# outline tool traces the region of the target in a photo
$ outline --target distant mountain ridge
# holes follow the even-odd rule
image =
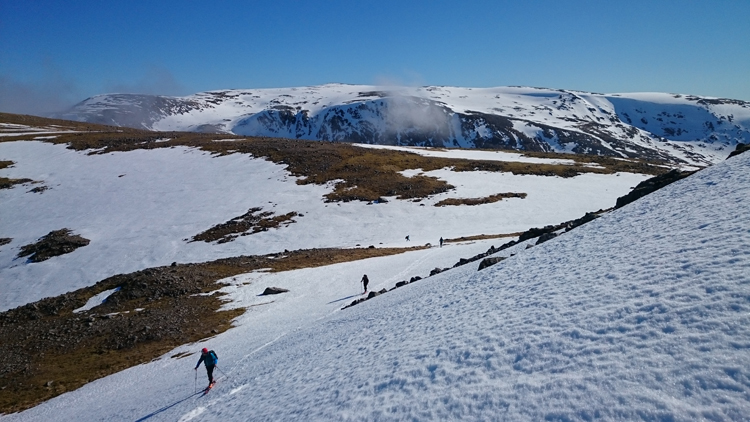
[[[566,90],[522,87],[470,88],[432,86],[416,88],[330,84],[311,87],[209,91],[183,97],[174,97],[134,94],[108,94],[92,97],[53,117],[104,124],[164,131],[177,130],[376,144],[567,152],[663,160],[673,163],[704,165],[725,159],[738,143],[750,143],[750,103],[738,100],[660,93],[600,94]]]

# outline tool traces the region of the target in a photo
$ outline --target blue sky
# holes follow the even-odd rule
[[[187,1],[74,1],[0,0],[0,111],[41,113],[64,108],[89,96],[110,92],[134,92],[171,95],[185,95],[211,89],[305,86],[334,82],[361,84],[445,85],[481,87],[519,85],[606,92],[660,91],[750,100],[750,0],[508,1],[356,1]]]

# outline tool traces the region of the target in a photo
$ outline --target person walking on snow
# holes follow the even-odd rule
[[[441,237],[439,240],[440,247],[442,247],[443,243],[444,243],[444,239]]]
[[[202,361],[204,363],[209,381],[209,387],[214,384],[213,371],[218,362],[218,358],[216,354],[213,350],[209,351],[207,348],[203,348],[202,351],[201,356],[194,369],[196,372]]]
[[[369,280],[366,274],[362,276],[361,282],[363,283],[364,289],[364,293],[367,293],[367,289],[369,281]]]

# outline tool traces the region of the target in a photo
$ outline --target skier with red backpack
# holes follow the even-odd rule
[[[215,352],[212,350],[209,351],[207,348],[203,348],[200,358],[194,369],[195,371],[199,367],[202,362],[204,363],[209,381],[209,386],[206,388],[209,389],[215,384],[213,377],[213,371],[218,363],[218,358]]]

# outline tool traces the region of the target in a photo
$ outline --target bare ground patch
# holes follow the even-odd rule
[[[13,179],[2,177],[0,177],[0,189],[9,189],[16,185],[22,184],[29,183],[33,182],[33,180],[27,178],[17,179]]]
[[[516,193],[511,192],[507,193],[501,193],[480,198],[447,198],[436,203],[435,206],[450,206],[467,205],[471,206],[492,203],[500,201],[506,198],[524,198],[528,195],[525,193]]]
[[[218,311],[226,299],[216,291],[224,285],[217,280],[258,269],[269,268],[275,272],[328,265],[355,260],[401,253],[422,248],[311,249],[258,256],[243,256],[196,264],[176,264],[110,277],[92,286],[0,313],[0,392],[0,414],[21,411],[65,392],[76,389],[91,381],[136,365],[150,361],[176,347],[210,337],[231,328],[233,319],[242,314],[245,310]],[[73,313],[74,309],[80,308],[94,295],[119,287],[119,291],[111,295],[106,302],[88,311]]]
[[[190,242],[198,241],[223,243],[230,242],[241,236],[245,236],[275,228],[279,228],[282,224],[286,226],[295,222],[292,218],[300,215],[296,212],[292,212],[282,215],[274,216],[274,213],[270,211],[261,212],[263,208],[257,207],[249,209],[247,213],[215,226],[192,237]]]
[[[12,179],[4,177],[0,177],[0,189],[9,189],[16,185],[20,184],[31,183],[35,181],[27,178],[16,179]],[[15,162],[8,160],[0,160],[0,170],[11,167]]]
[[[73,235],[70,229],[64,228],[62,229],[53,231],[44,236],[34,243],[22,246],[18,255],[19,258],[29,256],[28,260],[35,263],[41,262],[51,258],[73,252],[76,249],[88,245],[90,241],[78,235]]]

